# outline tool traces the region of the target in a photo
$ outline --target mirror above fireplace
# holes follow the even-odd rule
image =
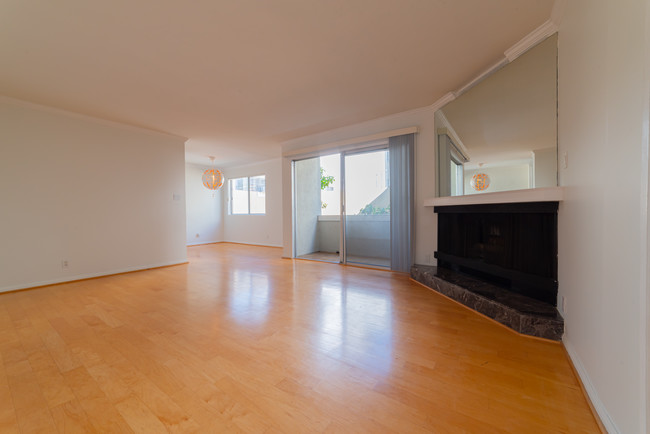
[[[438,141],[437,156],[437,193],[438,197],[477,194],[557,186],[557,35],[552,35],[522,55],[478,83],[436,112],[435,117]]]

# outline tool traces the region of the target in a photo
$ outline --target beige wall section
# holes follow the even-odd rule
[[[26,287],[182,262],[186,261],[185,230],[184,139],[35,106],[0,97],[0,223],[0,291]],[[67,261],[67,268],[62,267],[62,261]]]
[[[423,203],[425,198],[435,197],[435,181],[434,177],[435,157],[435,146],[434,109],[426,107],[381,118],[330,131],[293,140],[283,143],[283,152],[300,150],[343,141],[352,141],[356,137],[364,137],[392,130],[417,126],[418,130],[416,137],[416,168],[415,231],[415,262],[422,264],[431,264],[434,250],[437,240],[435,217],[431,208],[424,208]],[[290,157],[284,157],[282,165],[283,169],[283,208],[284,248],[283,255],[291,258],[293,241],[292,234],[291,161]]]
[[[282,170],[281,159],[278,158],[259,163],[224,169],[224,174],[226,178],[223,195],[224,234],[223,241],[251,244],[282,247],[282,185],[284,181]],[[266,215],[230,215],[228,204],[228,179],[249,176],[266,175]]]
[[[192,164],[186,164],[186,179],[185,183],[186,193],[186,241],[188,245],[204,244],[218,242],[223,240],[223,198],[224,186],[218,190],[214,191],[210,190],[203,186],[202,179],[203,172],[212,167],[205,167]]]
[[[565,300],[566,335],[563,340],[602,420],[610,432],[635,433],[646,432],[646,354],[645,322],[647,241],[643,235],[647,226],[648,142],[648,75],[644,69],[650,47],[646,41],[648,0],[575,0],[568,3],[559,34],[559,155],[568,154],[567,169],[560,165],[560,184],[565,190],[565,199],[559,209],[559,267],[560,301]]]

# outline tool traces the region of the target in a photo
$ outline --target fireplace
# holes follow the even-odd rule
[[[467,205],[435,206],[433,211],[438,214],[438,249],[435,253],[439,267],[470,275],[481,280],[519,294],[556,306],[558,284],[557,279],[557,220],[558,202],[525,202],[519,203],[477,204]]]
[[[557,271],[558,255],[557,240],[558,203],[563,200],[563,189],[559,187],[543,188],[426,199],[424,205],[432,207],[438,218],[438,245],[435,254],[438,265],[415,264],[411,269],[411,278],[425,286],[522,334],[553,340],[561,340],[564,332],[564,321],[556,307],[558,290]]]

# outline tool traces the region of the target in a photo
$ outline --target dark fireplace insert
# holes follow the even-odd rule
[[[558,202],[528,202],[522,203],[488,204],[444,206],[434,206],[434,212],[438,214],[438,250],[434,253],[440,267],[471,275],[485,281],[555,306],[557,302],[557,220]]]

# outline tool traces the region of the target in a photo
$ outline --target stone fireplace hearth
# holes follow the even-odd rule
[[[552,340],[561,340],[564,328],[564,321],[554,306],[507,290],[498,286],[487,283],[466,275],[435,266],[416,265],[411,268],[411,277],[415,280],[432,289],[520,333]]]

